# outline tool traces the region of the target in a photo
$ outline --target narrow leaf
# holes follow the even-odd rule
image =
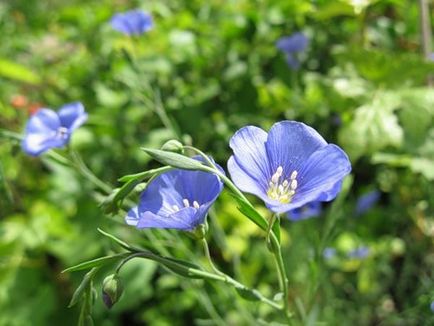
[[[91,269],[88,273],[86,273],[82,280],[82,281],[75,291],[68,306],[68,308],[70,308],[76,304],[82,296],[83,296],[84,292],[89,285],[99,268],[96,267]]]
[[[198,161],[180,154],[154,149],[142,148],[143,152],[144,151],[153,158],[163,164],[172,166],[173,167],[188,170],[202,170],[203,165]]]
[[[153,176],[156,175],[166,172],[174,168],[169,166],[165,166],[160,168],[146,171],[135,174],[126,175],[118,179],[118,181],[124,182],[128,182],[132,180],[140,180],[140,181]]]
[[[110,256],[106,256],[102,257],[92,260],[84,262],[68,268],[61,272],[63,273],[68,272],[72,272],[90,268],[102,266],[126,257],[131,254],[129,253],[120,253],[122,254],[117,254]]]
[[[107,237],[112,240],[118,244],[123,248],[129,251],[134,252],[138,252],[142,249],[131,246],[122,240],[111,234],[99,228],[97,230],[103,235]]]

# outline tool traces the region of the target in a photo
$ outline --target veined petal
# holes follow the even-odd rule
[[[58,115],[53,111],[49,109],[44,108],[39,110],[31,117],[27,123],[26,128],[26,133],[32,133],[45,134],[50,133],[54,131],[57,131],[60,126],[60,121]]]
[[[293,121],[283,121],[274,124],[269,132],[267,141],[265,145],[273,173],[281,165],[283,169],[283,178],[288,178],[295,169],[298,173],[302,165],[311,155],[313,153],[319,149],[326,146],[327,142],[312,128],[302,123]]]
[[[189,230],[193,228],[191,222],[194,218],[194,217],[198,209],[191,207],[187,207],[182,209],[175,213],[172,213],[170,216],[166,217],[161,216],[148,211],[140,214],[140,218],[136,228],[161,228],[174,229]]]
[[[254,126],[247,126],[237,131],[231,139],[230,142],[230,146],[234,152],[234,156],[238,166],[242,169],[244,173],[248,175],[252,178],[257,181],[262,189],[267,189],[269,180],[271,176],[270,167],[265,146],[267,139],[267,133],[263,130]]]
[[[335,198],[340,189],[340,184],[339,184],[346,175],[350,173],[351,169],[351,165],[348,157],[344,151],[334,144],[330,144],[320,149],[311,155],[299,172],[299,187],[294,197],[293,201],[304,201],[309,198],[308,202],[320,199],[329,201]]]
[[[128,225],[137,226],[139,219],[138,206],[135,206],[129,210],[126,217],[125,216],[125,221]]]
[[[300,220],[319,216],[321,213],[321,202],[317,201],[316,202],[312,202],[305,205],[296,209],[290,211],[287,215],[288,218],[293,221],[298,221]]]
[[[266,201],[268,198],[266,191],[261,185],[262,182],[259,181],[255,178],[246,173],[244,169],[238,164],[234,156],[231,156],[228,161],[227,166],[232,180],[235,184],[241,191],[249,193],[257,196]]]
[[[181,170],[173,170],[157,176],[146,188],[141,195],[139,206],[139,213],[141,214],[148,211],[154,214],[158,214],[167,217],[175,211],[174,206],[181,208],[183,207],[183,200],[184,198],[180,192],[182,190],[178,181]]]
[[[134,10],[123,13],[119,13],[114,15],[111,20],[111,24],[114,29],[127,35],[137,35],[145,32],[149,30],[153,27],[153,21],[151,15],[140,10]]]
[[[298,32],[296,33],[295,33],[290,36],[285,36],[280,38],[276,43],[276,47],[282,51],[289,53],[296,52],[304,51],[308,44],[308,39],[303,33],[299,32]]]
[[[24,152],[28,154],[33,156],[37,156],[46,151],[52,148],[57,148],[62,147],[69,141],[68,137],[61,138],[57,136],[57,131],[49,131],[45,133],[31,133],[26,135],[22,142],[22,148]]]
[[[58,112],[59,118],[62,126],[66,128],[71,131],[79,127],[87,120],[88,116],[81,102],[75,102],[71,103],[62,106]]]

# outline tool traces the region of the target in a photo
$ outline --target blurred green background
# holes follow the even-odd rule
[[[267,129],[276,121],[287,119],[305,122],[319,131],[327,141],[340,145],[350,156],[354,169],[341,196],[332,204],[325,205],[322,217],[298,222],[283,221],[283,251],[289,269],[291,306],[304,325],[434,325],[434,313],[429,307],[434,298],[433,274],[434,266],[434,90],[427,86],[428,76],[434,72],[434,63],[425,60],[421,54],[419,1],[409,0],[325,0],[201,1],[15,0],[0,2],[0,129],[21,133],[33,109],[43,106],[55,109],[68,102],[79,100],[85,105],[90,120],[72,136],[72,145],[98,177],[116,187],[120,176],[159,166],[138,149],[142,146],[159,148],[166,140],[178,137],[214,156],[224,168],[230,155],[228,140],[237,129],[250,123]],[[98,206],[105,196],[81,175],[45,156],[31,159],[22,152],[17,141],[0,134],[0,325],[76,325],[80,307],[66,308],[84,273],[60,273],[68,266],[120,250],[96,231],[98,226],[126,240],[153,249],[156,244],[175,257],[203,263],[200,246],[182,234],[169,232],[170,237],[157,231],[140,232],[123,224],[123,214],[107,217]],[[254,319],[279,320],[269,308],[239,299],[229,286],[182,279],[145,260],[133,260],[120,272],[125,284],[124,296],[112,310],[105,309],[99,295],[94,306],[94,325],[255,325]],[[212,252],[216,262],[229,273],[271,297],[279,286],[260,230],[239,213],[230,195],[223,193],[210,216]],[[108,22],[114,13],[139,8],[151,13],[155,23],[153,31],[132,39],[113,30]],[[301,68],[294,72],[274,45],[278,38],[301,30],[310,40],[307,50],[300,54]],[[373,189],[381,192],[380,200],[364,214],[355,216],[357,198]],[[364,245],[370,249],[367,257],[351,258],[347,253]],[[99,294],[101,279],[115,268],[110,266],[100,272],[95,286]],[[336,249],[336,256],[326,260],[321,253],[327,247]]]

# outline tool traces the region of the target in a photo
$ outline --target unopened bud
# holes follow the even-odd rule
[[[105,278],[103,282],[102,293],[102,297],[105,304],[109,309],[119,300],[123,292],[123,286],[121,280],[118,276],[117,274],[111,274]]]
[[[177,140],[174,140],[172,139],[163,144],[163,145],[161,148],[161,150],[177,153],[182,154],[184,154],[184,148],[182,143]]]

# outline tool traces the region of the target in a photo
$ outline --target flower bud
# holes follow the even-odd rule
[[[111,274],[105,278],[103,282],[102,293],[102,297],[105,304],[109,309],[119,300],[123,292],[123,286],[121,280],[118,276],[117,274]]]
[[[176,153],[183,154],[184,152],[183,144],[177,140],[172,139],[163,144],[163,145],[161,148],[161,150],[172,152]]]

